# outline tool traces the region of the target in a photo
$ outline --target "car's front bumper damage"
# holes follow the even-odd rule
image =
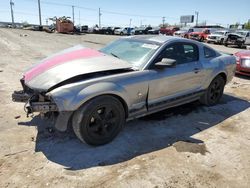
[[[34,91],[26,86],[23,79],[21,79],[21,83],[23,88],[23,90],[18,91],[14,91],[12,95],[12,100],[15,102],[20,102],[25,103],[25,110],[27,113],[27,115],[31,114],[35,112],[39,112],[42,114],[44,114],[50,112],[54,112],[58,111],[57,105],[48,97],[44,94],[37,92]]]
[[[12,99],[14,102],[18,102],[25,103],[24,108],[24,109],[28,116],[31,114],[36,113],[34,112],[40,113],[41,117],[45,117],[49,118],[53,117],[55,121],[55,126],[57,130],[62,131],[66,131],[67,129],[68,122],[73,112],[59,111],[59,110],[55,102],[49,97],[44,94],[46,93],[38,92],[37,92],[27,87],[24,82],[24,79],[21,79],[21,83],[23,88],[23,90],[18,91],[14,91],[12,95]]]

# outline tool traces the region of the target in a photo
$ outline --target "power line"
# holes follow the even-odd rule
[[[133,14],[121,12],[118,12],[106,10],[102,10],[102,13],[117,15],[121,15],[125,16],[136,17],[153,18],[157,18],[158,19],[162,17],[163,16],[157,15],[149,15]],[[52,2],[41,0],[41,3],[46,4],[59,6],[63,6],[70,7],[74,6],[75,8],[88,10],[91,11],[98,11],[99,9],[87,7],[79,6],[72,4],[68,4]],[[176,20],[180,18],[175,17],[171,17],[165,16],[166,18],[170,19],[174,19]],[[28,1],[34,1],[32,0],[25,0]]]

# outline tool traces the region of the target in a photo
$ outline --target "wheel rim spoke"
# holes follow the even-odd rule
[[[103,126],[102,128],[102,132],[103,136],[105,136],[109,135],[109,131],[107,129],[108,127],[107,126]]]
[[[100,124],[91,124],[93,125],[89,126],[90,130],[94,132],[97,132],[100,128]]]
[[[104,105],[106,106],[102,106],[97,109],[92,113],[92,117],[90,120],[88,125],[90,133],[93,137],[101,139],[109,136],[112,135],[115,130],[116,125],[118,121],[117,116],[116,118],[116,113],[112,107],[113,106]]]
[[[216,101],[220,96],[222,90],[221,85],[219,82],[213,82],[215,83],[211,86],[210,93],[210,98],[212,101]]]
[[[104,118],[106,119],[110,119],[111,111],[112,113],[112,108],[110,107],[105,107],[104,112]]]
[[[99,122],[102,121],[103,118],[102,118],[98,112],[99,111],[97,111],[92,114],[94,115],[92,115],[95,120]]]

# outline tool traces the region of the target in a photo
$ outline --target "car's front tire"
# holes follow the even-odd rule
[[[93,145],[102,145],[112,141],[116,137],[123,127],[125,120],[125,112],[123,106],[119,100],[114,97],[110,96],[101,96],[93,99],[89,101],[78,109],[73,116],[72,123],[73,129],[77,137],[82,141],[88,144]]]
[[[218,103],[221,98],[223,94],[225,85],[225,81],[222,76],[218,75],[210,84],[206,91],[205,90],[205,94],[200,98],[200,102],[208,106],[212,106]]]

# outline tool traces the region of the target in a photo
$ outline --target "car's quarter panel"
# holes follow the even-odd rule
[[[60,111],[74,111],[77,109],[87,101],[95,97],[102,95],[115,95],[123,99],[127,105],[129,113],[129,115],[137,113],[146,111],[146,100],[148,89],[149,71],[136,71],[109,76],[104,77],[70,84],[60,87],[48,93],[53,99],[57,105]]]
[[[231,81],[234,75],[235,71],[236,64],[235,63],[235,59],[233,56],[224,54],[220,54],[218,53],[216,57],[206,58],[204,56],[204,49],[201,53],[201,61],[203,68],[204,73],[204,77],[203,81],[202,86],[203,89],[207,89],[211,82],[217,75],[222,74],[226,75],[226,79],[227,83]],[[201,47],[201,51],[202,49],[204,47]]]

